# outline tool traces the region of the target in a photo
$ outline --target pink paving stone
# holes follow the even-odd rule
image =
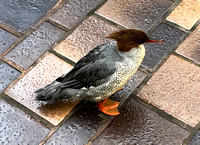
[[[91,50],[95,47],[107,41],[109,41],[104,38],[112,32],[118,30],[116,27],[94,16],[91,16],[80,25],[74,32],[56,47],[55,50],[56,51],[61,54],[76,62]]]
[[[150,80],[143,88],[139,93],[138,96],[146,101],[151,104],[161,109],[188,124],[194,126],[200,121],[200,95],[200,68],[182,59],[172,55],[165,63],[153,76]]]
[[[13,86],[10,89],[6,90],[6,94],[13,98],[25,106],[38,114],[50,122],[55,125],[59,124],[63,119],[75,106],[78,102],[59,102],[52,104],[44,104],[35,100],[35,96],[34,91],[39,88],[44,86],[51,82],[55,79],[61,75],[66,73],[72,69],[72,66],[68,64],[54,55],[52,54],[46,53],[46,55],[38,64]]]
[[[200,64],[200,25],[199,25],[186,40],[180,45],[176,51],[177,52],[182,55],[184,55],[184,56],[189,58],[195,61]]]
[[[171,21],[178,24],[179,25],[185,27],[187,29],[191,29],[196,22],[200,19],[200,0],[183,0],[172,12],[167,18],[167,20]]]

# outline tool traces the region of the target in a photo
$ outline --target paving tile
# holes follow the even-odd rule
[[[200,63],[200,25],[199,25],[186,40],[180,45],[176,51],[177,52],[182,55],[197,62],[198,63]]]
[[[146,54],[142,64],[145,68],[153,69],[166,54],[172,49],[174,45],[176,45],[179,40],[185,35],[185,33],[179,30],[164,23],[161,23],[153,32],[149,37],[156,40],[162,40],[166,42],[164,43],[157,43],[145,44],[146,52]]]
[[[89,0],[91,1],[85,0],[78,0],[80,1],[74,0],[69,0],[69,2],[68,2],[53,15],[50,18],[50,20],[54,21],[64,26],[69,29],[70,29],[77,25],[88,13],[102,2],[102,0]]]
[[[24,113],[21,111],[1,100],[0,101],[0,143],[1,145],[5,145],[28,144],[38,144],[47,136],[50,131],[47,128],[36,122]]]
[[[0,28],[0,54],[9,48],[17,39],[17,37],[6,31]]]
[[[109,35],[112,32],[117,30],[117,28],[104,21],[100,19],[95,17],[96,16],[91,16],[80,25],[74,32],[56,47],[55,50],[56,51],[61,54],[76,62],[91,50],[95,47],[101,44],[106,41],[105,37]]]
[[[63,119],[74,107],[78,102],[69,102],[65,101],[61,102],[57,102],[52,104],[45,104],[41,102],[36,101],[34,91],[46,85],[55,80],[55,79],[63,74],[67,73],[72,67],[72,66],[63,61],[52,54],[48,54],[29,72],[11,88],[5,92],[8,94],[8,95],[27,107],[41,116],[50,122],[55,125],[59,124]]]
[[[170,145],[181,144],[182,140],[187,136],[188,132],[188,131],[169,121],[163,118],[154,112],[142,105],[138,103],[133,100],[131,100],[127,105],[121,112],[121,114],[116,117],[111,123],[103,132],[93,143],[92,145],[118,145],[129,144],[134,145],[136,144],[141,145],[145,144],[146,145],[150,145],[154,144],[156,145],[165,144]]]
[[[86,143],[96,132],[97,130],[103,122],[103,119],[99,117],[95,114],[84,108],[80,108],[79,111],[78,111],[69,118],[49,140],[44,144],[47,145],[58,145],[56,144],[62,145],[66,144],[67,145],[82,145]]]
[[[99,14],[128,28],[140,29],[146,32],[165,12],[173,3],[173,0],[150,0],[152,1],[146,0],[109,0],[96,12]]]
[[[179,25],[186,28],[187,29],[191,29],[196,22],[200,19],[200,1],[198,0],[183,0],[172,12],[167,18],[167,20],[171,21],[178,24]]]
[[[24,32],[26,30],[30,28],[41,18],[45,16],[46,12],[52,8],[58,1],[59,0],[42,0],[28,1],[24,1],[8,0],[10,1],[5,0],[1,0],[0,3],[0,13],[4,15],[0,15],[0,22],[7,24],[14,28],[20,32]]]
[[[158,71],[154,75],[147,84],[143,88],[138,95],[140,97],[145,100],[149,103],[159,108],[188,124],[194,126],[199,122],[200,116],[199,112],[200,112],[199,104],[200,106],[200,95],[199,97],[200,91],[200,68],[182,59],[172,55]]]
[[[130,95],[138,86],[146,77],[147,75],[144,73],[138,70],[133,76],[127,83],[123,88],[123,89],[117,92],[110,97],[113,100],[117,101],[122,102],[127,99]]]
[[[24,40],[19,44],[11,51],[5,57],[11,60],[25,69],[29,67],[39,58],[57,41],[63,37],[65,33],[66,32],[58,28],[47,22],[44,22],[44,24],[40,26],[40,27]]]
[[[190,142],[189,145],[199,145],[200,143],[200,131],[198,131],[196,135],[194,137]]]
[[[12,82],[20,75],[20,72],[18,71],[14,68],[4,62],[0,60],[0,79],[1,77],[0,82],[0,93]]]

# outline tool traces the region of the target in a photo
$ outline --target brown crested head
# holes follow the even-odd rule
[[[144,43],[161,43],[164,41],[158,41],[149,39],[146,33],[142,31],[133,29],[124,29],[113,33],[106,37],[106,38],[116,40],[117,42],[119,52],[120,51],[128,51],[135,47],[136,47]]]

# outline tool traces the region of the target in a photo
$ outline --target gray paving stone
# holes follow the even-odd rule
[[[21,111],[13,107],[2,100],[0,100],[0,144],[3,145],[37,145],[48,135],[49,131],[50,130],[40,124],[31,119],[31,118]]]
[[[0,93],[13,81],[14,81],[16,77],[20,75],[20,72],[15,69],[9,65],[4,62],[0,60],[0,79],[1,77],[0,82]]]
[[[58,28],[47,22],[44,22],[44,24],[40,26],[40,27],[24,40],[19,44],[5,56],[7,58],[11,60],[20,66],[26,69],[27,68],[30,66],[39,58],[57,41],[63,37],[66,32]]]
[[[61,8],[52,16],[51,15],[50,19],[70,29],[74,27],[80,21],[93,9],[100,3],[101,3],[102,0],[77,0],[68,0],[70,1]]]
[[[200,131],[197,132],[197,133],[191,141],[190,141],[189,145],[200,145]]]
[[[29,28],[30,28],[41,18],[45,16],[46,12],[52,8],[57,2],[59,0],[33,0],[35,1],[27,0],[22,0],[24,1],[18,0],[1,0],[0,3],[0,22],[7,24],[14,28],[20,32],[23,32]]]
[[[163,118],[151,110],[133,100],[131,100],[126,106],[125,108],[121,110],[121,114],[115,117],[115,118],[111,123],[103,132],[93,143],[92,145],[180,145],[184,138],[188,135],[188,131],[173,123]]]
[[[77,112],[70,117],[59,129],[56,133],[54,133],[52,137],[44,144],[47,145],[82,145],[86,143],[96,132],[100,125],[103,123],[102,118],[101,118],[95,114],[84,108],[80,108]]]
[[[164,23],[161,23],[153,32],[149,37],[156,40],[162,40],[166,42],[164,43],[158,43],[144,44],[146,49],[146,54],[142,64],[145,68],[153,69],[166,54],[172,49],[174,45],[176,45],[179,40],[185,35],[185,33],[175,28]]]
[[[9,48],[17,39],[17,37],[6,31],[0,28],[0,54]]]

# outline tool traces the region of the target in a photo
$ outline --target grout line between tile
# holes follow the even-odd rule
[[[164,23],[169,25],[184,32],[187,33],[191,33],[190,30],[186,29],[183,27],[175,23],[165,19],[163,21]]]
[[[108,119],[106,119],[102,120],[106,122],[100,126],[97,131],[89,140],[85,145],[90,145],[97,139],[95,138],[99,138],[97,137],[107,128],[110,123],[114,120],[115,116],[112,116],[112,117]]]
[[[0,97],[5,101],[12,106],[17,108],[23,112],[31,118],[40,123],[46,127],[50,129],[54,128],[55,126],[39,115],[28,108],[17,101],[9,96],[3,92],[3,93],[0,94]]]
[[[34,63],[27,69],[26,70],[23,68],[22,68],[19,66],[15,64],[11,61],[10,60],[6,60],[6,62],[7,62],[15,68],[18,69],[15,67],[19,67],[21,69],[21,73],[23,73],[17,77],[12,83],[11,82],[9,86],[8,84],[8,86],[5,90],[5,92],[10,89],[13,85],[26,75],[28,72],[34,68],[34,66],[36,66],[40,61],[41,60],[50,53],[48,52],[47,52],[42,56]],[[6,59],[5,57],[4,59]]]
[[[113,21],[108,18],[104,17],[104,16],[97,13],[94,13],[93,15],[98,18],[109,23],[109,24],[113,25],[118,28],[121,29],[126,29],[128,28],[118,23]]]
[[[0,28],[4,29],[5,30],[18,37],[19,37],[24,34],[22,33],[17,31],[10,26],[1,22],[0,23]]]
[[[68,58],[59,53],[58,53],[55,51],[51,49],[51,50],[48,51],[61,59],[69,64],[73,66],[75,66],[76,63]]]
[[[191,62],[189,63],[196,65],[194,66],[200,67],[200,64],[197,62],[193,60],[182,55],[176,52],[173,52],[173,56],[174,55],[180,58],[185,60],[186,61]]]
[[[50,19],[47,19],[47,23],[48,22],[57,27],[65,31],[69,31],[71,30],[66,27],[58,23],[57,22]]]
[[[60,128],[57,127],[55,127],[51,129],[49,134],[41,141],[39,145],[43,145],[55,132]]]
[[[13,33],[17,36],[19,37],[19,39],[5,51],[2,53],[0,57],[3,56],[4,56],[8,53],[15,47],[25,39],[34,31],[48,19],[48,17],[49,17],[63,5],[67,2],[69,1],[67,0],[59,0],[55,6],[47,12],[45,16],[36,22],[36,24],[30,28],[25,31],[26,32],[21,33],[8,26],[5,25],[7,24],[4,24],[0,23],[0,28],[1,26],[5,28],[8,32]]]
[[[167,113],[163,110],[161,110],[158,108],[148,103],[144,100],[135,95],[131,95],[130,97],[131,99],[131,97],[139,103],[143,105],[148,108],[154,112],[158,114],[169,121],[176,124],[185,129],[189,131],[189,132],[194,131],[195,131],[195,128],[191,126],[188,124],[187,124],[173,116]]]
[[[191,131],[189,135],[182,141],[182,145],[188,145],[190,141],[191,141],[198,131],[199,130],[194,129],[196,130]]]
[[[48,139],[61,127],[73,114],[83,105],[80,103],[78,103],[67,115],[57,126],[55,126],[52,128],[51,129],[50,133],[43,139],[39,145],[42,145],[48,141]]]
[[[107,0],[102,0],[99,4],[84,16],[83,16],[82,20],[79,21],[75,26],[70,29],[61,24],[58,23],[52,20],[48,19],[47,21],[56,26],[59,28],[63,29],[64,30],[68,30],[69,34],[68,34],[69,36],[72,32],[73,33],[74,30],[82,24],[84,20],[85,20],[89,17],[94,14],[96,10],[100,8],[106,1],[107,3]]]
[[[16,64],[10,60],[4,57],[3,57],[1,58],[0,59],[2,60],[6,63],[10,65],[14,68],[21,72],[24,72],[26,70],[20,66]]]

